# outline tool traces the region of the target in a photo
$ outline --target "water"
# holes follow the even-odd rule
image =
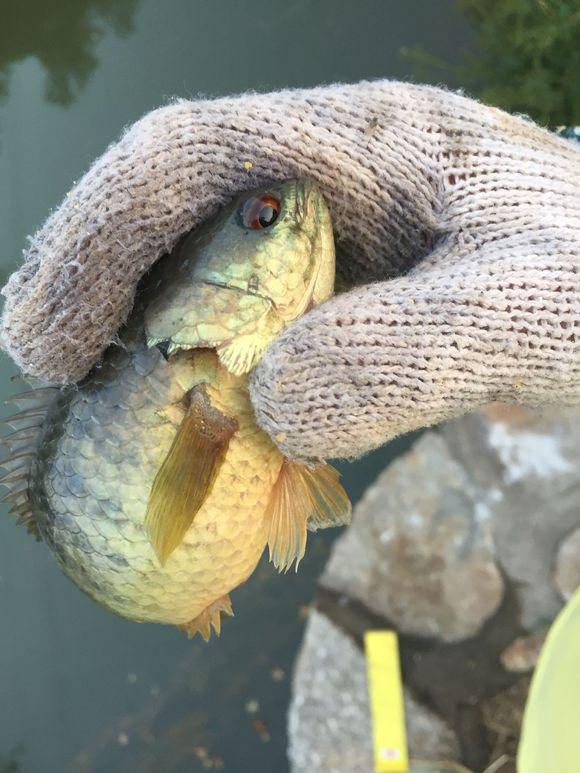
[[[17,758],[24,773],[161,771],[171,773],[223,769],[232,773],[287,771],[285,724],[292,664],[300,642],[305,612],[335,533],[314,536],[299,572],[280,577],[264,561],[250,581],[232,595],[236,617],[226,621],[221,639],[206,645],[167,627],[130,623],[111,615],[83,596],[57,569],[49,553],[2,513],[0,534],[0,773],[11,770],[7,760]],[[0,93],[5,94],[0,104],[0,277],[3,281],[18,263],[28,234],[32,233],[90,163],[126,125],[172,96],[221,95],[251,88],[259,90],[374,77],[411,77],[410,66],[399,54],[400,47],[420,45],[448,59],[471,38],[452,2],[424,0],[303,0],[264,3],[253,0],[54,0],[50,3],[0,1]],[[352,465],[343,466],[347,488],[355,501],[371,480],[410,441],[401,440]],[[0,398],[15,390],[8,380],[14,369],[6,357],[0,360]]]

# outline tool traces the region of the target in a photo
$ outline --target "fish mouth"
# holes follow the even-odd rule
[[[156,347],[162,356],[165,361],[169,360],[171,353],[170,349],[171,343],[170,339],[166,339],[153,343],[148,343],[148,348]]]

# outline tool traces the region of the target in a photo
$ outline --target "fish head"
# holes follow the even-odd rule
[[[214,244],[211,279],[221,279],[228,286],[240,288],[269,300],[286,325],[297,318],[309,308],[329,298],[334,291],[335,254],[331,218],[323,196],[312,182],[293,179],[243,194],[235,203],[221,232],[221,238]]]
[[[258,352],[288,324],[312,307],[326,300],[334,293],[335,255],[331,218],[322,194],[312,182],[292,179],[246,192],[239,196],[212,219],[190,233],[173,253],[162,260],[157,275],[157,285],[153,292],[145,316],[147,338],[150,345],[164,345],[170,353],[178,349],[225,346],[227,342],[244,336],[244,341],[250,341],[249,334],[254,333],[256,355],[243,360],[254,363]]]

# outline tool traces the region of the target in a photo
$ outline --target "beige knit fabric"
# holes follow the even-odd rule
[[[80,379],[98,359],[130,310],[138,280],[156,259],[236,192],[275,179],[300,176],[316,180],[329,202],[340,251],[342,272],[358,283],[375,282],[339,297],[301,319],[273,346],[255,372],[252,393],[259,421],[291,456],[354,457],[399,433],[460,413],[492,399],[580,403],[580,153],[576,146],[524,120],[440,89],[382,81],[207,101],[182,101],[147,114],[99,158],[33,239],[23,267],[8,281],[2,329],[3,345],[25,371],[59,383]]]

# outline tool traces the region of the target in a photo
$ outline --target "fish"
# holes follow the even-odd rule
[[[220,632],[222,615],[232,615],[230,593],[249,578],[268,545],[270,559],[280,572],[298,565],[305,552],[307,531],[347,524],[352,507],[335,468],[326,463],[301,464],[284,457],[275,442],[258,426],[249,394],[249,376],[271,342],[294,320],[334,294],[335,252],[331,217],[321,192],[309,181],[289,180],[242,194],[203,225],[187,234],[173,251],[160,259],[142,281],[132,313],[99,364],[78,384],[59,389],[48,384],[13,397],[22,409],[4,421],[13,430],[1,440],[7,449],[1,482],[16,518],[49,547],[64,573],[91,598],[116,614],[135,621],[176,625],[191,637],[198,633],[206,640]]]

